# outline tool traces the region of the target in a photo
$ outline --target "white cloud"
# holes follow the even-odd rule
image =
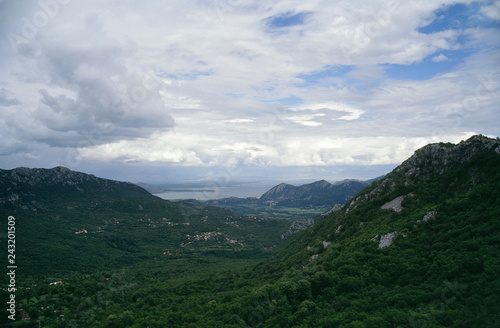
[[[291,108],[292,111],[310,111],[314,113],[316,111],[323,111],[319,114],[314,114],[307,116],[303,116],[306,120],[310,120],[316,117],[321,117],[326,116],[331,117],[333,112],[335,116],[330,119],[335,120],[355,120],[360,118],[363,113],[361,109],[354,108],[346,104],[331,102],[325,103],[315,103],[298,107]]]
[[[314,127],[320,126],[323,124],[321,123],[313,120],[316,118],[324,116],[326,114],[314,114],[312,115],[300,115],[290,116],[289,120],[295,123],[300,124],[305,126]]]
[[[442,54],[440,54],[440,55],[432,57],[431,60],[434,62],[440,62],[449,60],[448,57]]]
[[[123,140],[111,143],[82,148],[78,150],[78,160],[82,161],[85,160],[109,162],[125,162],[158,163],[185,164],[190,166],[203,164],[194,152],[176,147],[169,139],[170,135],[153,135],[150,139],[128,140]]]
[[[193,166],[245,164],[286,166],[290,165],[389,164],[401,161],[424,142],[457,140],[474,132],[497,133],[499,93],[498,53],[498,28],[447,29],[425,34],[417,31],[437,19],[435,11],[456,2],[450,0],[409,2],[387,1],[240,1],[190,2],[175,0],[167,4],[150,1],[72,2],[60,6],[58,12],[30,38],[23,36],[25,17],[30,20],[34,13],[44,10],[37,1],[26,0],[21,6],[18,2],[0,2],[0,37],[3,44],[9,44],[9,33],[14,33],[26,39],[14,47],[0,48],[0,149],[5,158],[14,154],[32,154],[41,157],[39,149],[51,148],[70,149],[83,161],[158,163]],[[453,51],[481,49],[480,53],[465,56],[459,64],[426,80],[397,80],[388,78],[386,64],[410,65],[430,58],[436,65],[454,63]],[[273,29],[268,22],[285,13],[308,13],[300,24]],[[478,13],[495,20],[499,1],[483,6]]]
[[[500,21],[500,1],[495,1],[490,5],[482,7],[480,11],[482,14],[491,19],[498,21]]]
[[[233,119],[229,120],[225,120],[224,123],[234,124],[247,123],[252,123],[255,121],[252,119]]]

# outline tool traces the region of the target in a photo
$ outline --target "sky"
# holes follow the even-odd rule
[[[310,181],[322,179],[336,181],[347,178],[368,179],[387,173],[424,145],[435,142],[458,142],[478,133],[494,137],[500,136],[500,1],[398,0],[369,1],[357,0],[260,1],[248,0],[137,1],[133,0],[86,1],[64,0],[0,0],[0,168],[62,166],[103,177],[126,181],[160,182],[207,181],[221,186],[245,180]]]

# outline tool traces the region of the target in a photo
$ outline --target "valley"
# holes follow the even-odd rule
[[[332,184],[324,180],[314,182],[297,186],[285,183],[281,183],[273,187],[258,197],[248,197],[244,198],[236,197],[229,197],[220,199],[198,200],[193,199],[181,200],[182,202],[207,205],[230,209],[241,215],[253,215],[270,218],[291,220],[312,218],[327,212],[335,206],[342,205],[371,183],[382,178],[382,176],[371,180],[363,181],[350,179],[336,182]]]
[[[367,184],[353,195],[344,196],[344,204],[313,218],[306,211],[319,204],[320,198],[308,198],[297,186],[279,185],[257,199],[218,199],[219,203],[173,202],[161,199],[132,184],[102,179],[63,168],[1,170],[0,212],[6,223],[8,215],[16,217],[18,268],[16,279],[17,319],[14,324],[3,317],[1,324],[12,327],[178,327],[496,327],[500,322],[497,308],[500,301],[500,205],[500,140],[476,136],[457,144],[432,144],[422,148],[390,173]],[[263,205],[283,210],[283,217],[304,207],[303,218],[296,220],[275,219],[280,212],[270,210],[265,216]],[[245,209],[230,208],[239,202],[248,202]],[[336,189],[321,181],[313,185]],[[7,299],[8,293],[2,289],[1,298]],[[20,320],[27,315],[31,320]],[[257,214],[251,214],[252,205]]]

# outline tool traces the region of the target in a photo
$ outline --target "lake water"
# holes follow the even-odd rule
[[[193,187],[163,188],[169,190],[162,193],[154,194],[158,197],[169,200],[190,199],[194,199],[202,201],[213,199],[217,199],[231,197],[247,198],[248,197],[258,197],[279,183],[273,182],[264,182],[260,183],[244,183],[232,186],[221,186]]]

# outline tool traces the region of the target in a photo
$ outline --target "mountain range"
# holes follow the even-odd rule
[[[209,205],[227,205],[247,203],[253,203],[267,205],[294,207],[331,207],[336,204],[343,204],[372,182],[380,178],[366,181],[352,180],[345,180],[332,184],[325,180],[318,181],[308,184],[297,186],[285,183],[282,183],[270,189],[259,197],[240,198],[234,197],[206,201],[205,203]]]
[[[114,261],[116,270],[100,271],[82,276],[69,277],[63,286],[50,287],[35,276],[19,292],[20,304],[34,316],[42,317],[42,324],[52,327],[78,326],[87,327],[277,327],[500,327],[500,219],[500,140],[478,135],[457,144],[438,143],[425,146],[380,180],[372,182],[343,205],[318,219],[313,226],[297,233],[282,246],[269,242],[283,226],[264,236],[274,226],[286,220],[267,220],[239,217],[229,210],[192,204],[165,202],[138,189],[133,193],[128,185],[118,184],[120,192],[111,196],[103,190],[116,183],[100,181],[97,190],[84,176],[75,183],[50,182],[59,179],[48,173],[32,184],[28,172],[2,171],[2,216],[16,214],[20,238],[30,226],[21,224],[25,220],[37,228],[29,233],[49,235],[46,241],[36,236],[29,248],[27,237],[19,243],[33,252],[42,249],[22,267],[37,264],[46,275],[61,257],[38,259],[45,251],[64,255],[64,260],[74,264],[73,257],[85,256],[77,247],[94,252],[99,249],[89,247],[90,242],[105,248],[106,252],[86,254],[99,263],[101,256]],[[273,256],[243,269],[230,267],[232,259],[218,264],[228,270],[195,275],[207,262],[201,261],[217,251],[235,252],[242,249],[226,240],[230,231],[222,230],[225,225],[240,231],[240,237],[253,241],[253,251],[271,247]],[[208,237],[201,232],[210,221],[224,236],[208,245],[198,243],[186,236],[193,227],[198,227],[202,239]],[[185,247],[179,247],[178,260],[168,260],[168,255],[161,257],[155,245],[168,244],[171,239],[176,243],[182,242]],[[189,216],[191,226],[178,224],[184,229],[169,233],[169,222],[160,228],[159,212],[172,224],[185,222]],[[189,256],[197,256],[196,261],[176,272],[174,264]],[[283,185],[268,196],[289,190],[295,196],[294,188]],[[155,267],[144,266],[154,251]],[[89,233],[75,234],[75,227],[85,228]],[[72,222],[79,223],[66,233],[64,227]],[[201,245],[187,253],[180,249]],[[105,220],[102,234],[95,230]],[[101,239],[100,234],[122,238]],[[139,231],[150,238],[148,242],[140,237]],[[244,221],[248,229],[236,228]],[[253,239],[244,234],[253,230]],[[76,272],[83,266],[74,266]]]
[[[343,204],[372,182],[380,178],[366,181],[352,180],[345,180],[332,184],[325,180],[316,181],[312,183],[299,186],[295,186],[284,183],[277,185],[262,195],[259,199],[260,202],[279,206],[300,206],[304,207],[309,206],[332,206],[336,204]]]
[[[382,178],[382,176],[371,180],[363,181],[350,179],[333,183],[323,180],[297,186],[285,183],[277,185],[258,197],[241,198],[233,197],[205,201],[204,204],[229,208],[240,214],[249,214],[270,217],[289,219],[304,219],[311,222],[310,218],[326,212],[335,206],[344,204],[369,184]]]
[[[114,268],[160,257],[166,258],[195,257],[214,254],[223,257],[265,257],[265,253],[283,243],[279,235],[285,231],[289,224],[280,220],[242,216],[227,209],[195,204],[171,202],[155,196],[135,184],[105,179],[59,167],[51,169],[31,169],[22,167],[11,170],[0,170],[0,215],[5,219],[9,216],[16,217],[17,245],[23,245],[17,248],[18,261],[24,272],[36,273],[70,271],[89,271]]]

